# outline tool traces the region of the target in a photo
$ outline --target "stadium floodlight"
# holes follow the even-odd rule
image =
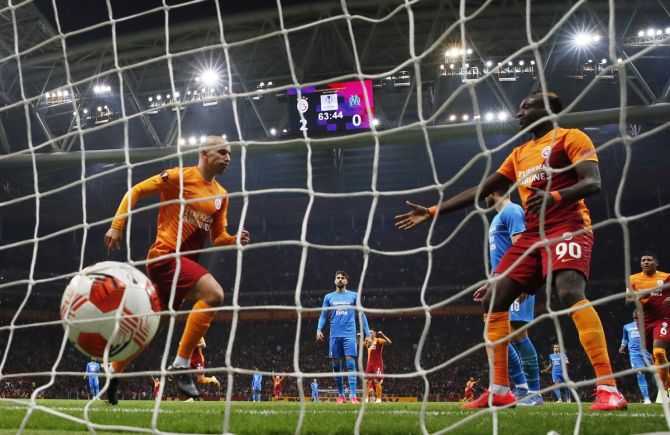
[[[655,33],[655,29],[651,28],[649,28],[646,33],[647,34],[645,35],[650,37],[654,35]]]
[[[670,27],[666,27],[665,30],[665,34],[670,34]]]
[[[465,63],[464,66],[465,68],[469,68],[470,66],[470,64],[469,63]]]
[[[273,86],[273,82],[272,81],[268,81],[266,86],[269,87]]]
[[[444,70],[445,68],[444,64],[441,64],[440,67],[441,70]]]
[[[180,97],[180,93],[177,91],[175,91],[174,94],[174,98],[178,98]]]
[[[168,93],[166,96],[166,99],[170,99],[171,97],[170,93],[169,95]]]
[[[225,134],[223,134],[222,137],[224,140],[227,140],[227,135]]]
[[[607,63],[607,59],[603,58],[602,60],[601,58],[601,64],[605,64]]]
[[[186,140],[183,138],[179,138],[178,143],[178,144],[183,146],[184,145],[186,144]]]
[[[470,48],[469,47],[466,51],[467,54],[469,55],[473,53],[473,50]]]
[[[219,75],[216,71],[212,69],[208,69],[201,74],[201,81],[207,86],[213,86],[217,83],[219,79]]]
[[[573,42],[578,48],[582,48],[588,46],[592,42],[592,38],[589,34],[582,32],[576,34],[573,38]]]
[[[451,69],[454,69],[455,67],[455,66],[453,63],[449,65],[450,70]]]
[[[44,97],[47,99],[51,97],[50,93],[47,92]]]
[[[490,61],[486,61],[485,66],[486,64],[486,67],[490,68],[493,64],[493,62],[489,60]]]
[[[508,66],[513,66],[513,62],[511,61],[509,61],[508,64]]]
[[[97,109],[98,112],[102,112],[102,107],[100,106],[98,106]]]
[[[149,96],[148,99],[149,102],[152,102],[153,101],[153,97],[151,96]]]
[[[657,37],[658,35],[662,35],[663,33],[664,32],[660,29],[657,29],[656,32]]]
[[[84,114],[87,114],[88,113],[88,109],[86,108],[84,108],[83,111]]]
[[[275,136],[277,133],[277,131],[274,127],[270,129],[270,134],[271,136]]]
[[[618,58],[617,61],[618,64],[621,64],[623,62],[622,58]]]
[[[485,120],[488,121],[493,121],[495,117],[493,113],[491,112],[489,112],[485,114]]]
[[[637,35],[639,36],[637,37],[643,37],[645,35],[645,31],[644,30],[640,30]]]
[[[156,97],[156,100],[159,101],[163,98],[162,97],[159,93]]]
[[[67,97],[68,95],[69,97],[69,91],[67,90],[63,90],[63,96]]]
[[[530,63],[530,65],[535,65],[535,61],[533,60],[531,60]]]
[[[56,93],[56,94],[58,97],[62,97],[63,95],[62,91],[60,90],[59,89]]]
[[[602,37],[598,34],[595,34],[591,36],[591,41],[594,42],[599,42],[601,38]]]
[[[379,119],[375,118],[372,120],[372,124],[375,126],[378,126],[380,123]]]
[[[525,64],[526,63],[522,60],[521,60],[518,62],[519,66],[524,66]]]
[[[288,133],[288,129],[284,128],[282,129],[282,133]]]
[[[457,118],[455,114],[453,114],[449,116],[449,121],[453,122],[456,121]]]
[[[464,121],[468,121],[469,120],[469,116],[468,114],[464,114],[461,119]]]
[[[504,121],[508,119],[509,115],[508,113],[504,111],[500,111],[499,113],[498,111],[498,115],[497,117],[499,121]]]
[[[192,146],[197,144],[197,140],[195,136],[190,136],[188,140],[189,145],[193,145]]]
[[[54,92],[52,92],[51,95],[52,98],[55,98],[56,97],[56,93]]]
[[[199,139],[199,140],[201,144],[205,142],[206,141],[206,137],[205,135],[201,135]]]

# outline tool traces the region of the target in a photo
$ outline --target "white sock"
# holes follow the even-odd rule
[[[503,395],[507,394],[510,390],[509,386],[498,385],[496,384],[492,384],[489,389],[490,392],[497,395]]]
[[[190,360],[185,358],[178,355],[177,355],[174,360],[173,364],[171,365],[176,368],[188,368],[190,364]]]
[[[524,389],[529,390],[528,384],[526,383],[522,383],[524,384],[520,384],[516,385],[516,388]]]
[[[602,390],[607,391],[611,393],[617,393],[618,391],[618,390],[616,386],[604,385],[598,385],[597,388],[598,390]]]

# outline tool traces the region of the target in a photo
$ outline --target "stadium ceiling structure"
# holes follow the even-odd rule
[[[39,153],[79,151],[77,143],[87,131],[81,111],[87,99],[94,99],[99,85],[109,86],[108,98],[117,100],[115,116],[109,116],[110,125],[121,124],[121,113],[141,126],[142,137],[134,137],[132,148],[169,148],[177,143],[179,123],[175,118],[161,126],[152,116],[153,106],[147,98],[198,88],[197,76],[207,69],[217,70],[224,89],[211,97],[236,104],[245,140],[273,140],[271,132],[287,123],[284,94],[297,84],[359,78],[358,71],[385,89],[394,88],[402,75],[402,88],[390,97],[377,96],[377,113],[386,117],[389,129],[416,122],[420,104],[425,120],[435,114],[444,102],[439,89],[450,68],[444,51],[464,45],[474,51],[467,56],[478,63],[535,59],[529,47],[528,32],[536,40],[547,38],[539,48],[545,75],[571,74],[592,58],[609,57],[608,46],[609,1],[584,1],[532,2],[527,29],[526,2],[511,0],[501,2],[469,1],[461,23],[460,1],[425,0],[412,2],[363,0],[348,3],[346,14],[337,0],[282,6],[281,19],[277,8],[228,14],[224,3],[220,19],[212,1],[191,5],[173,5],[168,13],[160,6],[135,15],[117,17],[113,27],[110,21],[88,22],[84,13],[81,28],[59,32],[52,12],[28,2],[0,8],[0,123],[0,154],[16,154],[0,164],[25,162],[29,141]],[[631,93],[644,107],[670,100],[669,66],[670,34],[663,33],[670,22],[667,6],[659,0],[617,3],[614,17],[616,56],[624,61]],[[500,106],[514,110],[519,101],[492,75],[485,85]],[[570,46],[578,32],[595,32],[603,43],[591,52]],[[55,91],[66,92],[65,104],[46,105],[43,96]],[[584,122],[616,122],[618,114],[614,109],[602,119],[577,117]],[[182,20],[180,11],[200,7],[202,18]],[[182,98],[180,116],[203,103]],[[451,126],[451,134],[471,134],[475,126]],[[665,107],[641,114],[652,119],[668,115]],[[639,35],[639,29],[647,29],[656,22],[662,34]],[[123,143],[116,141],[98,149],[119,149]],[[421,84],[422,104],[416,102],[417,84]],[[465,55],[451,60],[459,64],[466,61]],[[539,73],[530,78],[539,87]],[[27,139],[26,130],[32,132],[32,142]],[[442,124],[437,115],[431,124]],[[102,162],[112,154],[101,154]],[[415,66],[412,53],[420,59]]]

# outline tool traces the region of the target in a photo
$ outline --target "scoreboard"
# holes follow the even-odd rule
[[[288,89],[290,131],[292,135],[302,137],[305,132],[310,136],[338,133],[355,132],[370,130],[370,120],[367,109],[374,118],[374,106],[371,80],[362,81],[341,82],[301,88],[301,97],[298,99],[297,89]]]

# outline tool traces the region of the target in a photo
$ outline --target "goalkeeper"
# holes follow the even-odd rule
[[[234,237],[227,232],[227,217],[228,201],[227,192],[214,178],[222,174],[231,162],[231,148],[221,136],[209,136],[200,146],[198,166],[170,169],[137,184],[123,198],[110,228],[105,235],[104,241],[109,251],[120,248],[127,213],[134,208],[139,199],[151,195],[160,194],[160,202],[179,200],[181,191],[185,202],[182,215],[180,202],[176,202],[161,206],[159,210],[157,237],[148,254],[147,272],[158,293],[162,310],[168,309],[174,275],[179,271],[172,308],[178,311],[184,299],[196,301],[188,317],[171,370],[181,392],[191,398],[198,398],[199,392],[191,374],[178,372],[188,369],[192,355],[199,341],[204,337],[216,312],[209,309],[223,305],[223,289],[210,273],[197,262],[199,254],[195,251],[202,249],[208,234],[214,246],[233,245],[239,240],[241,245],[249,244],[249,233],[245,230]],[[117,392],[119,378],[114,377],[110,381],[107,393],[109,404],[118,404]],[[128,359],[112,363],[110,372],[115,373],[122,372],[137,355]],[[184,255],[174,256],[178,245],[181,252],[191,252]],[[177,240],[181,221],[181,241]]]
[[[509,307],[523,293],[533,294],[542,287],[550,270],[561,302],[571,308],[571,317],[578,331],[580,341],[589,358],[598,378],[595,399],[591,410],[614,410],[627,408],[627,402],[617,389],[612,373],[605,336],[599,316],[585,296],[586,281],[589,275],[593,238],[589,211],[583,199],[599,192],[601,187],[599,168],[594,145],[586,134],[576,129],[555,128],[548,116],[563,111],[562,103],[555,93],[533,92],[522,101],[517,116],[520,127],[527,128],[533,135],[533,139],[514,149],[497,171],[486,178],[481,186],[475,186],[435,206],[428,208],[408,202],[409,212],[396,216],[396,228],[407,229],[431,220],[435,213],[446,214],[471,205],[497,190],[508,191],[513,182],[517,184],[525,213],[527,228],[518,240],[505,254],[495,272],[506,276],[497,277],[494,293],[486,286],[475,293],[475,300],[482,300],[484,311],[492,313],[485,317],[487,340],[500,343],[493,346],[493,383],[478,399],[462,406],[468,408],[513,405],[517,402],[510,391],[508,373],[508,347],[510,332]],[[549,239],[548,248],[534,245]]]

